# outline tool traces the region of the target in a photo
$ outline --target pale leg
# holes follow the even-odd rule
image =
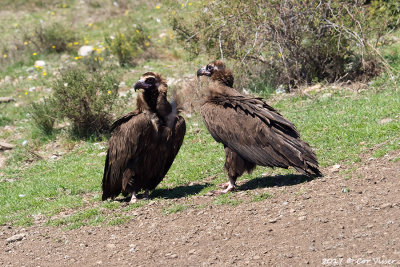
[[[232,191],[236,188],[235,179],[234,179],[230,177],[229,178],[229,182],[227,184],[226,188],[223,190],[217,192],[220,194],[224,194],[228,192]]]
[[[132,195],[130,202],[131,203],[136,203],[137,201],[137,196],[136,192],[133,192]]]

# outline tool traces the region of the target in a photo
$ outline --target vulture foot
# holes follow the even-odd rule
[[[219,185],[221,188],[224,188],[224,190],[217,191],[216,194],[218,195],[222,194],[226,194],[227,193],[235,190],[236,186],[235,181],[234,183],[233,179],[229,179],[229,182]]]
[[[224,183],[217,185],[220,187],[218,188],[225,189],[229,186],[229,182],[225,183]]]
[[[133,191],[132,196],[130,202],[131,203],[133,204],[137,202],[138,199],[136,193],[134,192]]]

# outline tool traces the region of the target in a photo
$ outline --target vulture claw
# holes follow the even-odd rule
[[[225,189],[229,186],[229,182],[225,183],[224,183],[217,185],[220,187],[218,188]]]

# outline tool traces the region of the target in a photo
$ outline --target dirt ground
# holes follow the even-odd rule
[[[306,181],[300,176],[258,178],[240,182],[240,189],[231,197],[243,201],[237,205],[218,205],[213,202],[214,196],[196,196],[189,199],[183,198],[171,200],[177,204],[181,203],[192,207],[173,214],[164,214],[162,201],[153,202],[131,211],[134,218],[123,226],[83,227],[74,231],[40,225],[24,228],[2,225],[0,232],[0,266],[186,266],[291,266],[379,265],[400,266],[400,162],[400,149],[377,160],[366,155],[361,162],[336,169],[331,167],[325,169],[323,178]],[[254,193],[268,192],[272,197],[256,202],[252,201]],[[347,169],[352,177],[345,180],[343,172]],[[10,241],[10,237],[14,237],[15,241]]]

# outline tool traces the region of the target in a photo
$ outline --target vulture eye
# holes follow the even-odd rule
[[[214,68],[210,65],[207,65],[206,68],[207,71],[210,71]]]
[[[155,82],[155,78],[151,77],[147,78],[145,81],[145,83],[150,84],[154,84]]]

